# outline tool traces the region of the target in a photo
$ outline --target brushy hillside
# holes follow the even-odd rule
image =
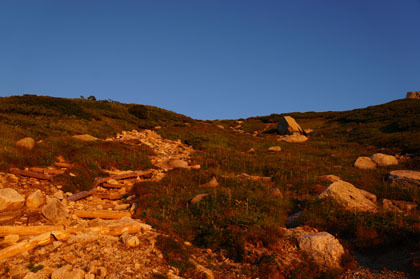
[[[319,129],[314,135],[324,136],[330,139],[335,138],[339,140],[364,144],[384,148],[392,148],[404,152],[418,152],[420,149],[420,100],[412,99],[401,99],[380,105],[370,106],[366,108],[340,112],[316,112],[296,113],[274,114],[267,116],[251,118],[250,120],[260,121],[264,123],[276,123],[283,115],[290,115],[300,122]]]
[[[176,238],[222,253],[234,261],[245,264],[240,272],[251,277],[268,278],[335,278],[335,271],[326,272],[316,268],[311,261],[284,270],[280,262],[275,260],[280,251],[276,245],[277,240],[282,238],[282,230],[291,214],[302,211],[296,225],[308,225],[321,230],[325,230],[338,237],[350,252],[380,249],[382,254],[396,247],[405,247],[412,253],[408,258],[411,264],[397,267],[402,271],[416,273],[419,265],[420,217],[418,209],[406,214],[390,213],[381,209],[378,214],[347,212],[332,201],[320,202],[317,197],[329,184],[318,180],[321,175],[334,174],[362,189],[375,194],[379,199],[388,198],[420,203],[420,192],[418,188],[402,188],[390,186],[385,179],[390,170],[397,169],[420,170],[420,100],[399,100],[382,105],[342,112],[304,113],[290,113],[304,129],[313,129],[309,141],[298,144],[279,142],[273,130],[281,114],[251,118],[239,122],[231,120],[211,121],[199,121],[155,107],[78,99],[65,99],[27,95],[0,99],[0,169],[5,170],[12,167],[49,166],[58,154],[79,166],[75,177],[59,177],[68,192],[89,188],[94,178],[101,175],[102,168],[143,169],[152,167],[148,157],[154,152],[145,146],[136,147],[106,142],[81,143],[70,138],[70,135],[87,133],[103,139],[125,130],[162,127],[156,131],[164,138],[179,140],[195,149],[191,163],[202,165],[200,170],[173,169],[161,181],[136,184],[135,191],[139,208],[135,215]],[[352,166],[357,156],[369,156],[377,152],[395,154],[414,153],[413,157],[397,166],[384,167],[373,170],[361,170]],[[188,276],[190,267],[187,252],[180,248],[178,253],[173,253],[173,243],[162,241],[159,245],[170,262],[180,270],[183,275]],[[15,148],[15,141],[27,135],[42,141],[31,152]],[[252,260],[245,249],[250,246],[267,249],[260,258]],[[198,185],[208,182],[214,176],[221,184],[216,188],[203,188]],[[198,205],[190,205],[189,201],[198,194],[209,194]],[[245,174],[271,178],[270,182],[243,178]],[[269,146],[281,146],[282,152],[268,152]],[[269,195],[271,188],[279,188],[280,194],[275,196]],[[344,264],[351,268],[353,260],[350,255]],[[284,277],[274,277],[281,272]],[[239,125],[243,132],[236,131]],[[252,147],[256,152],[248,152]]]

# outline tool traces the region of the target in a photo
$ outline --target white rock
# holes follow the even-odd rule
[[[37,190],[29,195],[26,200],[26,206],[30,209],[36,209],[43,205],[45,201],[45,197],[43,193],[39,190]]]
[[[375,169],[376,167],[376,163],[371,160],[371,158],[362,156],[357,158],[354,164],[354,166],[360,169]]]
[[[20,140],[16,142],[16,146],[24,148],[28,150],[32,150],[33,149],[35,145],[35,141],[34,139],[30,137],[25,137],[27,138],[20,139]]]
[[[377,153],[373,155],[372,154],[371,158],[377,165],[381,166],[385,166],[398,165],[398,161],[396,157],[391,155],[388,155],[380,153]]]
[[[5,189],[0,189],[0,211],[10,211],[17,210],[23,207],[23,206],[25,202],[25,198],[21,195],[15,190],[11,188],[3,188]]]
[[[323,267],[328,268],[340,268],[340,260],[344,253],[344,248],[336,238],[327,232],[318,232],[320,233],[307,234],[298,238],[298,242],[300,249],[307,253],[308,255],[312,256],[315,261],[316,262]]]
[[[200,185],[200,187],[214,188],[219,186],[219,184],[216,178],[217,177],[212,177],[212,179],[208,182],[204,184]]]
[[[133,248],[131,247],[136,247],[138,246],[140,242],[137,236],[134,236],[129,234],[125,232],[125,233],[122,234],[121,237],[122,242],[128,247]]]
[[[280,152],[281,151],[281,147],[279,146],[272,146],[268,148],[268,151],[273,152]]]
[[[331,198],[348,210],[356,210],[364,212],[377,212],[377,206],[372,200],[372,198],[376,200],[376,196],[368,192],[359,189],[347,182],[341,180],[331,184],[330,186],[319,195],[319,198]]]
[[[305,135],[295,134],[291,135],[288,135],[279,137],[278,140],[280,141],[284,141],[290,143],[300,143],[305,142],[309,139]]]
[[[197,195],[193,198],[190,200],[190,203],[194,205],[194,204],[198,204],[204,197],[208,196],[208,194],[199,194]]]

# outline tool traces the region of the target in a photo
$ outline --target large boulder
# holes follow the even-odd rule
[[[27,150],[31,150],[33,149],[35,145],[35,141],[34,139],[30,137],[25,137],[27,138],[20,139],[20,140],[16,142],[16,146],[27,149]]]
[[[84,134],[82,135],[76,135],[72,136],[72,137],[81,141],[91,142],[92,141],[96,141],[99,139],[88,134]]]
[[[26,200],[26,206],[30,209],[36,209],[42,205],[43,203],[44,205],[45,198],[43,193],[39,190],[37,190],[28,196]]]
[[[67,208],[58,200],[54,198],[49,198],[47,199],[47,203],[42,209],[42,215],[47,219],[53,222],[57,222],[66,218],[68,214]]]
[[[279,120],[277,128],[279,134],[282,135],[305,134],[305,132],[304,131],[297,122],[292,117],[288,116],[285,116]]]
[[[381,153],[377,153],[373,155],[372,154],[371,158],[377,165],[381,166],[385,166],[398,165],[398,161],[396,157],[392,155],[389,155]]]
[[[21,195],[15,190],[11,188],[3,188],[5,189],[0,189],[0,211],[10,211],[17,210],[22,208],[25,202],[25,198]]]
[[[327,232],[318,232],[304,235],[298,238],[299,248],[312,257],[316,263],[325,268],[340,268],[340,264],[341,258],[344,254],[344,249],[340,242],[333,236]]]
[[[362,156],[357,158],[354,164],[354,166],[360,169],[375,169],[376,167],[376,163],[372,161],[372,159],[368,157],[364,157]]]
[[[370,193],[357,188],[351,184],[347,182],[341,180],[331,184],[330,186],[319,195],[319,198],[331,198],[348,210],[355,210],[365,212],[377,212],[377,206],[375,202],[376,200],[376,196]]]
[[[407,170],[394,170],[396,171],[391,171],[387,179],[390,183],[394,185],[407,186],[420,186],[420,173],[419,171]]]
[[[420,91],[416,91],[418,92],[407,92],[406,98],[409,99],[420,99]]]

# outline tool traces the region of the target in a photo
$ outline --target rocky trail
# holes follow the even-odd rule
[[[105,170],[110,176],[97,178],[91,190],[74,194],[61,192],[62,186],[54,184],[54,176],[66,172],[71,173],[72,165],[60,156],[55,165],[47,168],[34,168],[22,170],[11,169],[9,173],[0,173],[0,205],[3,211],[0,217],[0,235],[3,239],[0,252],[0,278],[54,278],[149,278],[163,274],[171,278],[178,278],[176,269],[169,266],[164,260],[161,252],[155,247],[156,239],[160,234],[148,225],[131,217],[137,206],[132,201],[134,197],[128,194],[135,183],[143,181],[157,181],[163,178],[167,170],[175,168],[190,168],[188,161],[193,149],[179,142],[163,139],[153,131],[148,130],[141,132],[134,131],[121,133],[114,138],[109,138],[105,141],[117,141],[129,144],[146,144],[157,154],[150,160],[158,169],[123,171],[115,170]]]

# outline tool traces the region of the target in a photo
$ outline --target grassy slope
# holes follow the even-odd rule
[[[49,165],[59,153],[80,165],[78,177],[87,177],[83,183],[67,176],[62,178],[69,190],[81,189],[89,186],[94,176],[100,175],[100,167],[137,168],[151,167],[147,157],[152,151],[144,146],[135,152],[120,144],[104,143],[82,144],[65,136],[86,133],[103,138],[124,130],[161,125],[160,134],[166,138],[179,139],[197,149],[192,160],[203,167],[199,170],[172,170],[160,183],[144,183],[137,186],[140,208],[138,214],[157,227],[191,241],[200,246],[226,250],[230,257],[240,262],[244,258],[243,249],[245,241],[258,245],[270,247],[280,235],[278,228],[285,225],[287,216],[299,209],[305,210],[300,222],[337,234],[342,240],[356,243],[352,248],[362,248],[374,245],[393,244],[403,240],[409,243],[420,239],[419,211],[406,215],[382,213],[377,215],[346,213],[333,203],[319,203],[315,197],[328,185],[318,181],[317,176],[327,174],[336,174],[360,188],[367,190],[382,198],[400,199],[420,203],[419,189],[390,187],[385,181],[386,174],[393,169],[407,168],[420,170],[418,158],[397,167],[381,168],[371,171],[360,170],[351,166],[358,156],[369,156],[376,152],[419,152],[420,146],[420,100],[399,100],[383,105],[345,112],[305,113],[291,113],[304,128],[315,129],[309,141],[301,144],[278,143],[274,134],[266,133],[259,137],[234,132],[227,127],[238,125],[232,121],[195,121],[186,117],[153,107],[74,99],[60,99],[48,97],[24,96],[20,97],[0,98],[0,168],[4,170],[13,165],[21,167],[30,166]],[[247,119],[242,125],[246,132],[273,128],[280,115]],[[16,149],[14,142],[25,135],[44,141],[31,152]],[[272,184],[242,180],[233,176],[245,172],[249,174],[274,177]],[[197,185],[207,182],[212,176],[216,176],[221,184],[216,190],[201,188]],[[187,206],[188,200],[202,192],[210,195],[197,206]],[[273,187],[278,187],[284,198],[269,197],[268,192]],[[279,144],[283,150],[279,153],[268,153],[267,147]],[[245,153],[251,147],[257,150],[255,154]],[[261,266],[249,272],[258,272],[265,269]],[[305,268],[301,266],[294,271],[301,270],[304,277]],[[223,125],[227,129],[220,129],[215,125]],[[313,271],[314,277],[321,274]]]

